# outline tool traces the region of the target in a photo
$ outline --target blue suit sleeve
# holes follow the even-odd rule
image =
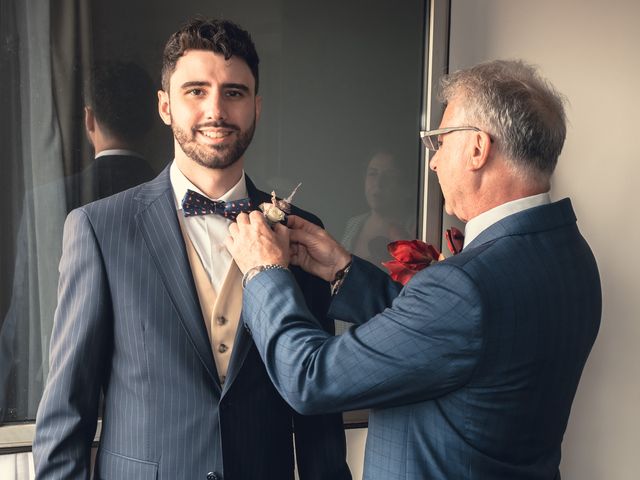
[[[104,359],[109,357],[108,350],[111,336],[110,325],[110,302],[107,284],[100,252],[92,227],[84,212],[77,210],[70,213],[65,224],[63,242],[63,252],[60,264],[59,294],[51,340],[50,361],[50,371],[37,415],[35,438],[33,448],[37,479],[89,479],[90,463],[90,450],[96,429],[100,389],[104,375]]]
[[[244,297],[243,315],[274,384],[281,394],[294,409],[305,414],[373,407],[395,406],[435,398],[455,389],[467,382],[478,362],[482,349],[482,306],[477,288],[463,271],[444,262],[419,272],[386,308],[362,324],[337,337],[324,332],[308,310],[290,272],[275,270],[260,273],[247,286]],[[362,294],[348,299],[354,311],[361,304]],[[371,287],[369,282],[361,285],[363,290]],[[366,295],[376,295],[374,290]]]
[[[362,324],[391,305],[402,289],[402,285],[391,280],[390,276],[372,264],[354,255],[350,270],[329,308],[329,317],[357,324]],[[357,303],[352,299],[358,299]]]

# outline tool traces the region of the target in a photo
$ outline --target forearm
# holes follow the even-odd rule
[[[281,270],[264,272],[254,278],[245,291],[243,303],[243,319],[253,333],[253,337],[271,379],[281,395],[295,410],[303,414],[316,414],[361,408],[394,406],[438,397],[465,383],[474,369],[482,347],[481,327],[482,305],[474,285],[464,273],[455,268],[430,267],[429,272],[407,285],[390,306],[361,325],[338,336],[332,336],[323,331],[305,305],[301,294],[289,272]],[[464,296],[444,285],[444,278],[461,286]]]

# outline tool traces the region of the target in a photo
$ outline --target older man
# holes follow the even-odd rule
[[[443,96],[447,106],[439,130],[421,133],[426,146],[435,152],[429,166],[437,173],[448,212],[468,222],[463,252],[417,273],[403,288],[371,265],[343,250],[325,231],[297,217],[290,220],[291,231],[281,226],[270,232],[257,212],[239,217],[226,244],[246,276],[243,316],[277,389],[293,407],[304,414],[371,407],[365,466],[366,479],[558,479],[562,439],[579,379],[600,325],[601,293],[598,270],[590,248],[578,230],[570,200],[549,201],[550,179],[563,145],[566,131],[562,97],[531,67],[519,61],[495,61],[452,74],[443,81]],[[288,267],[289,261],[329,281],[338,289],[329,314],[357,324],[339,338],[326,334],[310,313]]]

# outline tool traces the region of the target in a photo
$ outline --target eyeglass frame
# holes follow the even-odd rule
[[[441,128],[433,130],[425,131],[420,131],[420,136],[423,143],[426,148],[432,152],[436,152],[440,147],[438,140],[439,136],[451,133],[457,131],[471,131],[482,132],[482,130],[476,127],[472,126],[459,126],[457,127],[449,127]],[[435,144],[432,139],[435,135]],[[490,141],[493,142],[493,140],[490,136]]]

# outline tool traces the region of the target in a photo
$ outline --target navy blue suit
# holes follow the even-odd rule
[[[285,271],[265,271],[248,283],[244,296],[243,315],[277,389],[297,411],[308,414],[371,407],[365,462],[365,479],[449,479],[558,479],[561,443],[580,376],[598,331],[601,314],[601,289],[595,258],[578,229],[569,199],[510,215],[484,231],[459,254],[419,272],[403,289],[370,263],[356,259],[329,311],[332,316],[359,324],[337,338],[323,332],[311,316],[291,275]]]
[[[105,392],[102,431],[94,475],[100,479],[179,479],[272,480],[294,479],[293,431],[301,479],[350,479],[345,460],[345,441],[340,414],[306,418],[294,413],[273,388],[247,330],[239,326],[224,386],[220,384],[179,224],[167,167],[155,180],[72,211],[66,220],[60,269],[59,300],[52,331],[50,372],[36,420],[36,436],[33,449],[38,479],[87,479],[91,444],[95,432],[100,392]],[[299,270],[295,276],[317,318],[324,320],[329,297],[327,284]],[[270,199],[247,179],[247,188],[255,205]],[[296,211],[318,224],[318,219],[302,211]]]

